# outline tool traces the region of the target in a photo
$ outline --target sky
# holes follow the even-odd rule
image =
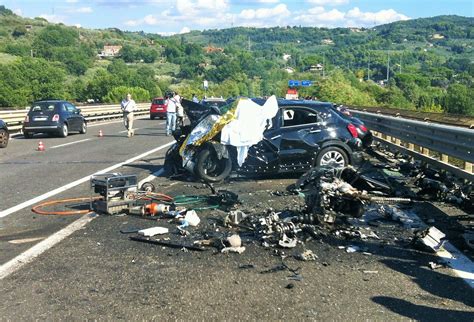
[[[222,29],[239,26],[254,27],[297,26],[326,27],[370,27],[395,21],[449,14],[472,17],[474,10],[474,0],[61,0],[36,1],[32,0],[0,0],[0,4],[12,10],[17,14],[26,17],[42,17],[52,22],[97,29],[113,27],[130,31],[142,31],[167,35],[188,32],[192,30]]]

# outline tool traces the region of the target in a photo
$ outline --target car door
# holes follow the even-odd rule
[[[303,171],[311,167],[315,159],[317,153],[321,148],[320,144],[323,140],[324,132],[325,127],[319,112],[311,108],[303,106],[289,106],[281,108],[280,128],[270,139],[273,145],[277,147],[279,152],[280,170],[289,172],[298,171]]]
[[[65,105],[67,113],[67,117],[70,131],[78,131],[81,129],[82,123],[82,119],[78,109],[72,104],[67,102],[66,101]]]

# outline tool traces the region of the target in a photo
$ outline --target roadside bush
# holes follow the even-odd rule
[[[119,86],[114,88],[103,98],[103,102],[110,103],[114,103],[121,102],[129,92],[131,94],[133,99],[137,102],[147,102],[151,100],[150,93],[146,90],[139,87],[133,87]]]

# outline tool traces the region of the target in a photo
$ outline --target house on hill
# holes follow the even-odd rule
[[[105,45],[103,48],[103,49],[99,55],[99,57],[114,57],[118,56],[120,51],[122,48],[122,46],[118,45],[117,46]]]

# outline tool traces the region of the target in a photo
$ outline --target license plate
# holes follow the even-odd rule
[[[47,117],[35,117],[34,120],[37,121],[44,121],[48,119]]]

